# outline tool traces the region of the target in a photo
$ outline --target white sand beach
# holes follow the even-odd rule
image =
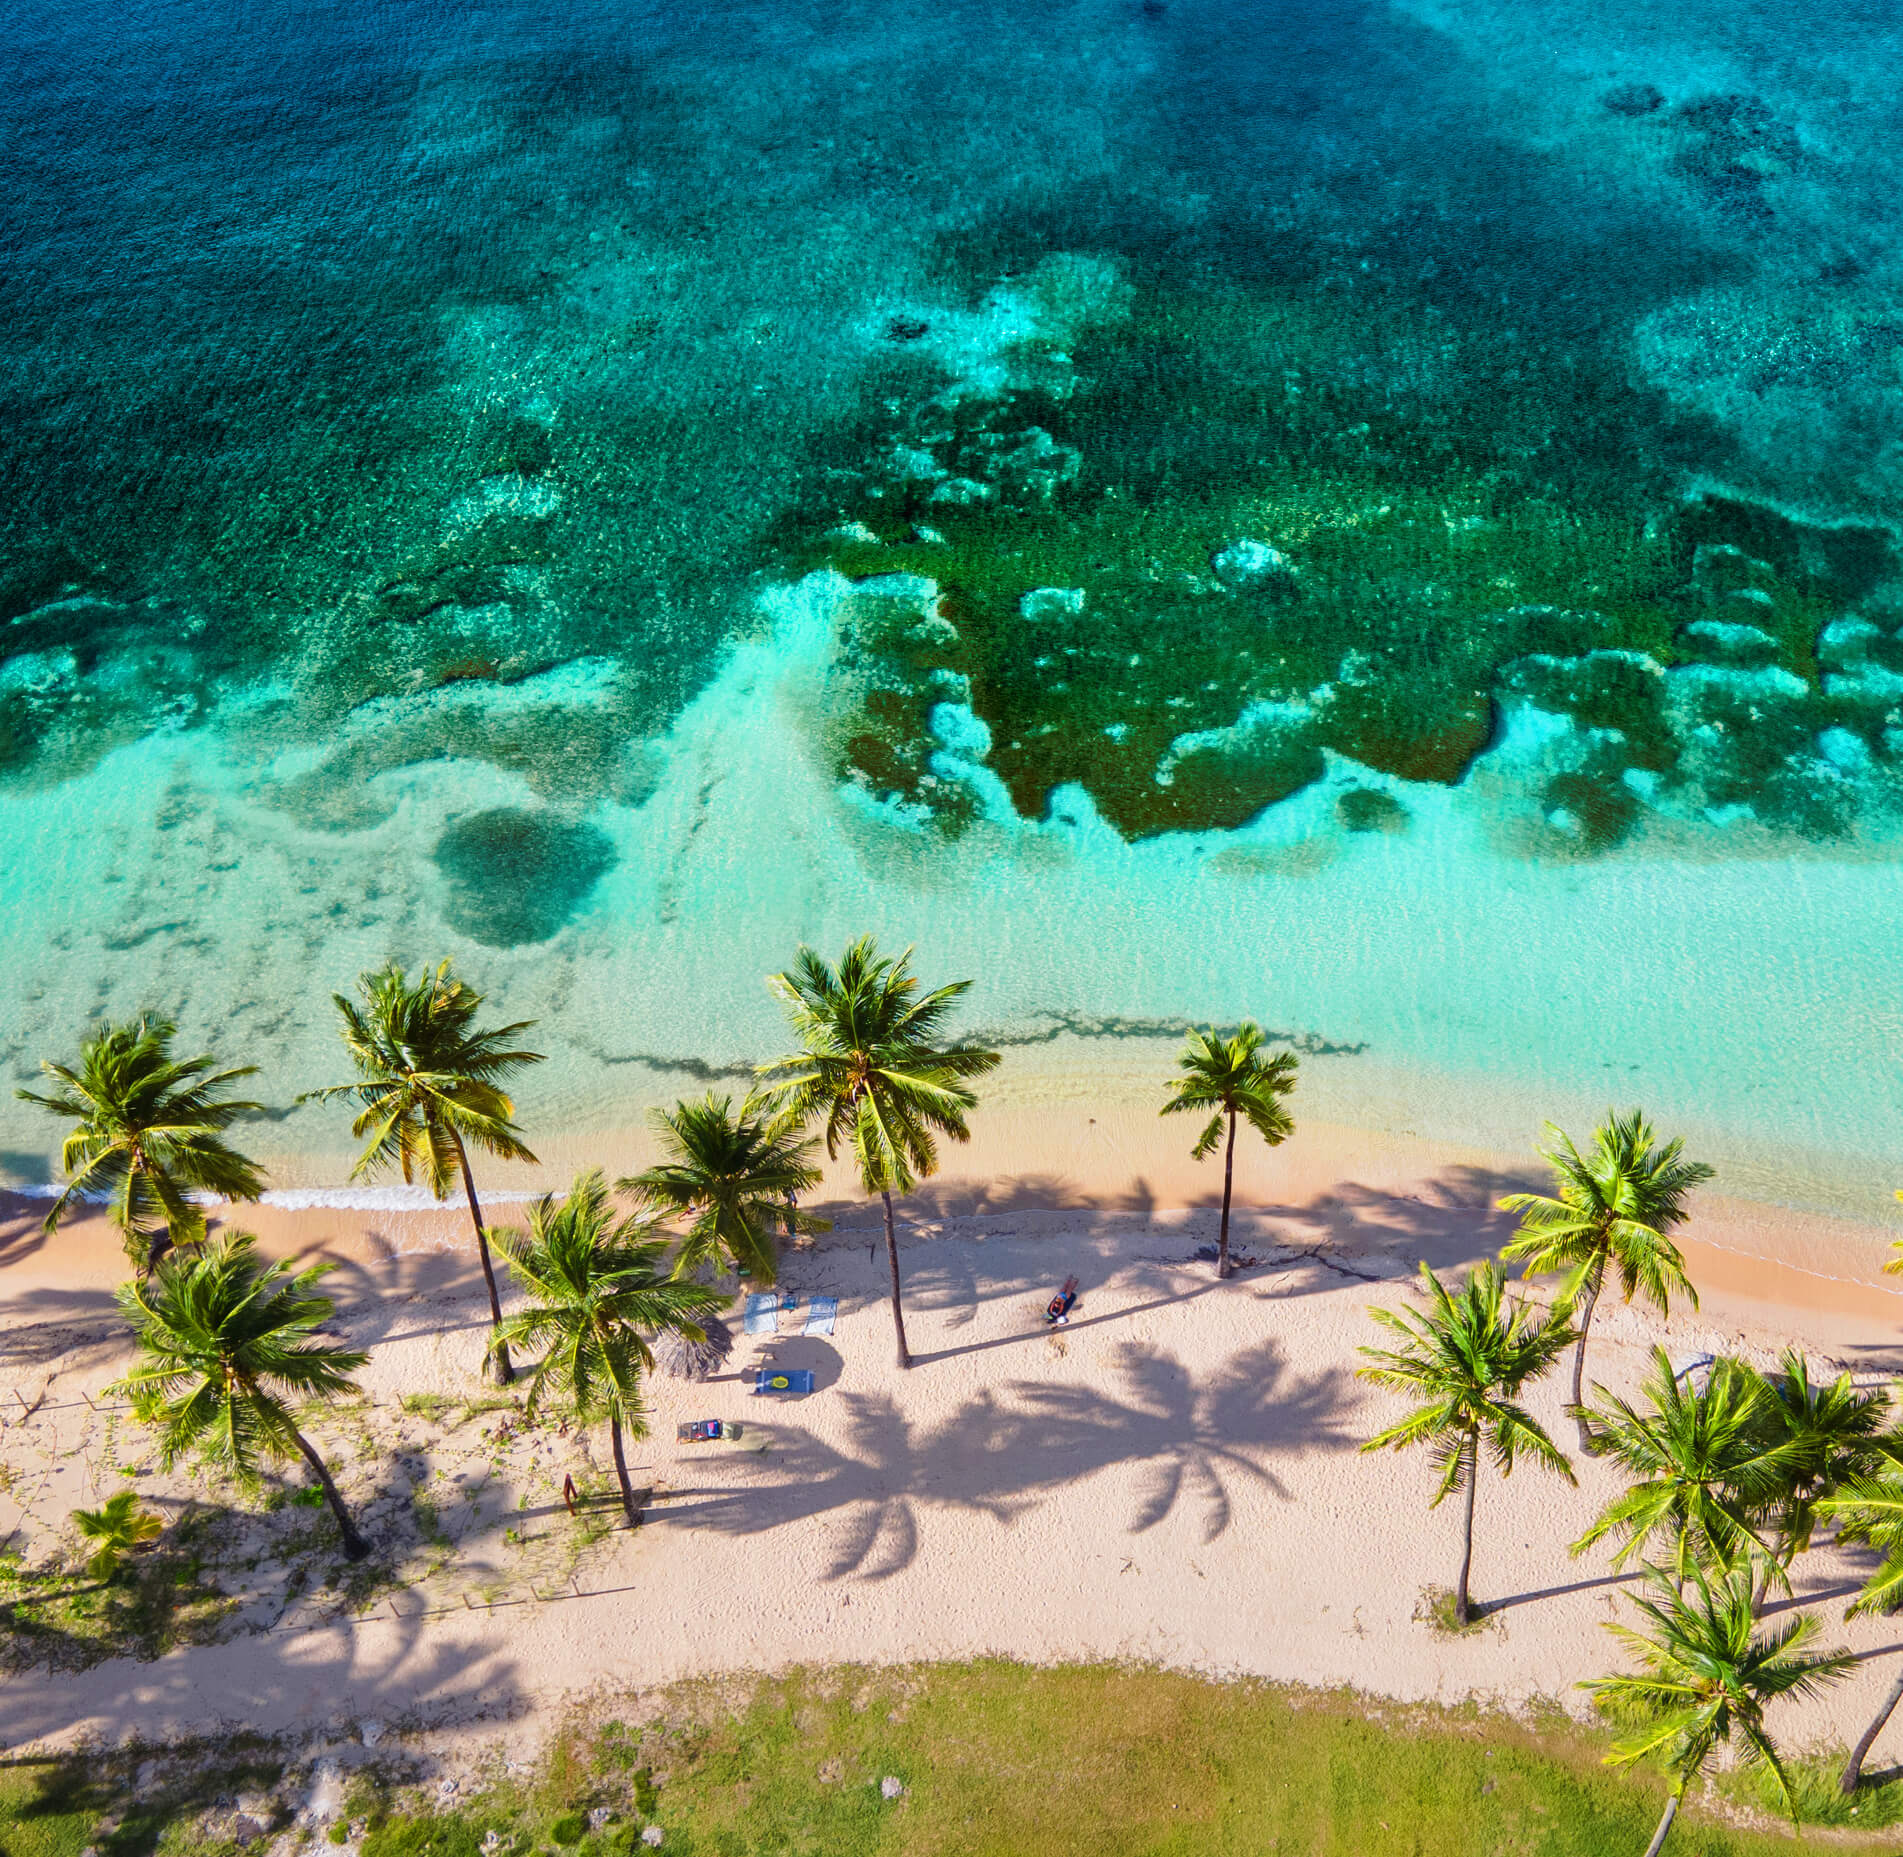
[[[439,1541],[397,1553],[402,1580],[359,1617],[316,1589],[289,1603],[271,1557],[227,1577],[251,1596],[229,1641],[78,1670],[24,1670],[0,1680],[0,1742],[13,1749],[241,1727],[322,1739],[368,1721],[532,1748],[575,1699],[687,1677],[838,1661],[1131,1658],[1421,1699],[1582,1702],[1575,1683],[1618,1662],[1601,1624],[1623,1608],[1604,1553],[1569,1559],[1566,1547],[1620,1485],[1609,1467],[1581,1460],[1577,1489],[1528,1468],[1479,1492],[1475,1594],[1502,1605],[1482,1632],[1455,1639],[1420,1622],[1424,1588],[1451,1585],[1459,1550],[1456,1505],[1429,1512],[1429,1463],[1356,1453],[1394,1401],[1352,1377],[1372,1303],[1403,1304],[1416,1261],[1457,1269],[1495,1250],[1511,1228],[1492,1201],[1516,1179],[1484,1157],[1310,1128],[1279,1154],[1249,1151],[1240,1170],[1236,1249],[1257,1261],[1223,1286],[1193,1251],[1214,1238],[1213,1171],[1152,1182],[1157,1204],[1140,1204],[1107,1158],[1087,1205],[1088,1176],[952,1176],[907,1209],[903,1251],[914,1371],[896,1369],[879,1232],[864,1207],[841,1205],[839,1229],[788,1260],[784,1286],[799,1299],[774,1337],[742,1339],[726,1373],[702,1386],[657,1378],[636,1480],[654,1489],[644,1526],[576,1546],[558,1486],[606,1466],[604,1440],[514,1427],[413,1407],[480,1396],[481,1288],[457,1213],[249,1210],[272,1251],[333,1256],[341,1329],[371,1350],[366,1409],[315,1427],[371,1535],[392,1538],[426,1488]],[[32,1561],[50,1551],[69,1511],[124,1486],[114,1465],[150,1465],[142,1440],[91,1406],[126,1358],[108,1288],[119,1269],[116,1239],[96,1220],[41,1241],[33,1202],[9,1201],[0,1257],[0,1397],[13,1410],[0,1449],[12,1471],[0,1522]],[[1705,1302],[1665,1322],[1611,1305],[1595,1324],[1592,1375],[1621,1391],[1637,1383],[1656,1340],[1679,1356],[1730,1349],[1766,1364],[1791,1341],[1873,1383],[1903,1365],[1903,1297],[1876,1275],[1884,1234],[1812,1221],[1801,1236],[1833,1272],[1755,1262],[1785,1225],[1770,1209],[1707,1199],[1687,1250]],[[1859,1563],[1825,1550],[1800,1561],[1797,1581],[1839,1641],[1868,1656],[1851,1681],[1775,1724],[1787,1746],[1854,1738],[1894,1675],[1895,1624],[1838,1622]],[[746,1375],[765,1360],[815,1371],[813,1395],[783,1404],[752,1395]],[[739,1442],[677,1446],[676,1422],[706,1416],[742,1422]],[[1039,1312],[1055,1285],[1074,1271],[1082,1298],[1068,1327],[1048,1330]],[[841,1298],[830,1339],[798,1334],[814,1294]],[[1562,1373],[1532,1403],[1564,1443]],[[1058,1110],[1041,1129],[1047,1152],[1089,1133]],[[164,1506],[187,1482],[142,1473],[137,1486]]]

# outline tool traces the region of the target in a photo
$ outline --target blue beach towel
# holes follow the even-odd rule
[[[807,1336],[829,1336],[833,1334],[839,1299],[834,1296],[815,1296],[811,1301],[803,1332]]]
[[[763,1335],[775,1333],[779,1298],[774,1292],[748,1294],[744,1307],[744,1332],[748,1335]]]
[[[753,1391],[757,1394],[804,1396],[814,1392],[815,1376],[811,1370],[780,1369],[763,1368],[756,1371]]]

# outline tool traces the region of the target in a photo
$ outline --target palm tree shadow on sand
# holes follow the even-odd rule
[[[1119,1349],[1119,1366],[1130,1396],[1116,1404],[1084,1389],[1038,1385],[1019,1389],[1027,1407],[1030,1448],[1081,1451],[1094,1468],[1138,1458],[1146,1463],[1144,1495],[1129,1531],[1143,1533],[1165,1520],[1190,1491],[1202,1502],[1204,1543],[1215,1541],[1234,1519],[1229,1486],[1239,1479],[1257,1482],[1284,1501],[1289,1493],[1267,1460],[1290,1448],[1345,1449],[1359,1442],[1338,1424],[1345,1375],[1329,1371],[1304,1379],[1286,1370],[1279,1344],[1269,1340],[1237,1354],[1199,1385],[1177,1359],[1133,1343]]]
[[[1144,1465],[1137,1509],[1127,1526],[1135,1534],[1155,1527],[1191,1498],[1201,1505],[1204,1542],[1217,1540],[1234,1519],[1232,1494],[1243,1481],[1288,1498],[1271,1462],[1281,1451],[1349,1449],[1359,1441],[1340,1421],[1357,1396],[1349,1373],[1332,1368],[1305,1377],[1286,1366],[1279,1343],[1267,1340],[1236,1355],[1199,1383],[1176,1358],[1131,1343],[1119,1352],[1123,1397],[1089,1388],[1015,1382],[1000,1399],[982,1392],[936,1426],[918,1428],[888,1396],[842,1395],[850,1416],[844,1449],[800,1431],[776,1432],[761,1473],[735,1485],[672,1492],[655,1513],[669,1524],[747,1536],[802,1522],[825,1522],[832,1554],[825,1578],[886,1580],[912,1564],[918,1552],[923,1515],[930,1508],[985,1514],[1005,1526],[1060,1489],[1122,1463]]]

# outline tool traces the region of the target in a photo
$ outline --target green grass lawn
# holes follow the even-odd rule
[[[76,1800],[62,1783],[63,1769],[59,1763],[30,1761],[0,1763],[0,1857],[75,1857],[87,1845],[100,1813],[96,1803],[83,1799]]]
[[[1356,1697],[1103,1666],[1047,1670],[986,1662],[888,1672],[810,1671],[744,1686],[686,1686],[643,1708],[639,1727],[600,1717],[574,1723],[530,1786],[493,1789],[441,1815],[359,1785],[350,1813],[369,1825],[361,1857],[477,1857],[492,1828],[506,1850],[598,1857],[639,1849],[639,1827],[659,1823],[666,1853],[711,1857],[959,1853],[961,1857],[1225,1857],[1259,1857],[1641,1857],[1663,1798],[1662,1780],[1616,1776],[1599,1765],[1604,1741],[1559,1718],[1536,1727],[1481,1713],[1384,1707]],[[69,1771],[44,1765],[0,1768],[0,1857],[77,1857],[104,1799],[96,1763],[91,1784],[76,1791]],[[149,1807],[97,1842],[102,1857],[222,1850],[222,1841],[181,1807],[168,1829]],[[1794,1849],[1788,1832],[1736,1830],[1693,1807],[1672,1835],[1672,1857],[1747,1857]],[[1892,1800],[1873,1794],[1870,1815],[1888,1818]],[[598,1831],[586,1829],[591,1807],[613,1815]],[[905,1791],[888,1801],[879,1784],[890,1775]],[[203,1800],[214,1782],[201,1774],[190,1790]]]

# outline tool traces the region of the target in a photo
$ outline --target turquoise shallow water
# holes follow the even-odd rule
[[[20,1081],[97,1015],[160,1007],[287,1098],[334,1071],[326,994],[371,962],[453,955],[551,1050],[527,1108],[542,1126],[601,1127],[767,1049],[776,1028],[759,979],[797,945],[874,928],[979,981],[973,1016],[1029,1053],[1056,1032],[1087,1066],[1188,1017],[1253,1013],[1308,1044],[1315,1112],[1508,1148],[1616,1096],[1692,1132],[1737,1191],[1875,1212],[1903,1134],[1896,1069],[1899,765],[1903,760],[1903,319],[1892,165],[1903,54],[1889,8],[1524,4],[943,6],[374,5],[345,9],[24,2],[0,22],[13,183],[0,212],[0,834],[13,880],[0,930],[0,1022]],[[341,1131],[309,1109],[269,1133],[284,1169],[321,1173]],[[0,1158],[15,1179],[46,1178],[50,1130],[0,1107]]]

